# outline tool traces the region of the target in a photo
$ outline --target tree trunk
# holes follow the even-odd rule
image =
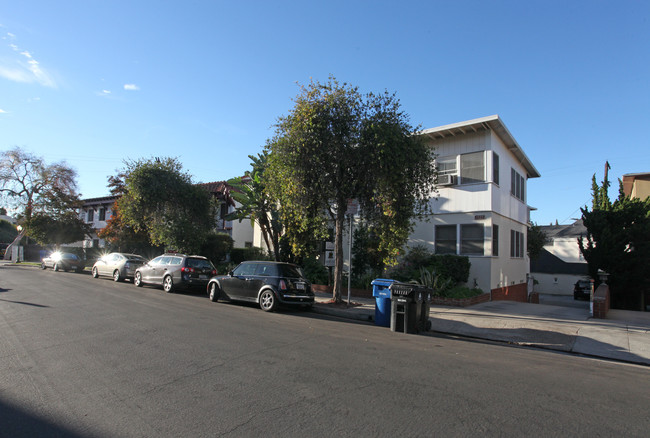
[[[346,202],[338,202],[335,224],[335,269],[334,276],[333,299],[336,303],[341,303],[341,292],[343,281],[343,227],[345,216]]]
[[[19,243],[26,233],[26,229],[24,229],[20,231],[20,232],[11,244],[6,248],[5,253],[3,259],[6,260],[10,260],[11,258],[12,248]]]

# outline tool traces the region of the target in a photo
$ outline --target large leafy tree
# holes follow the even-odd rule
[[[310,246],[304,244],[306,236],[313,238],[325,234],[328,223],[333,223],[335,231],[335,264],[333,298],[340,302],[343,270],[343,236],[346,211],[349,199],[357,199],[361,208],[361,215],[372,226],[379,241],[379,250],[386,254],[386,264],[392,264],[410,234],[414,215],[425,212],[434,183],[433,150],[425,146],[413,127],[395,95],[387,93],[362,95],[357,88],[331,78],[324,84],[314,81],[302,88],[290,113],[278,120],[275,136],[266,144],[269,155],[268,185],[271,192],[279,202],[283,222],[295,252],[303,251]]]
[[[146,233],[152,245],[165,246],[179,251],[199,252],[207,233],[214,228],[215,206],[209,194],[204,188],[194,185],[189,174],[183,171],[181,163],[175,158],[157,158],[147,160],[127,161],[123,170],[110,183],[123,192],[116,205],[121,223],[137,233]]]
[[[527,250],[529,255],[531,259],[537,259],[539,256],[543,248],[546,244],[550,243],[550,239],[540,226],[533,222],[528,228],[527,239]]]
[[[595,175],[592,183],[593,201],[591,211],[586,206],[581,209],[584,224],[587,229],[587,235],[578,239],[579,247],[588,264],[589,272],[592,278],[598,279],[598,271],[602,270],[610,274],[608,282],[611,291],[613,307],[640,310],[645,308],[644,297],[650,289],[650,272],[647,268],[650,264],[650,198],[643,200],[631,198],[623,193],[621,181],[618,198],[612,203],[607,192],[608,185],[607,176],[601,185],[595,184]]]
[[[244,176],[231,179],[226,183],[231,187],[230,196],[241,205],[234,212],[227,216],[227,220],[240,220],[249,219],[259,225],[266,246],[272,254],[275,260],[280,260],[280,249],[279,244],[282,228],[276,203],[269,195],[264,177],[264,173],[268,164],[268,150],[255,156],[250,155],[252,170],[246,171]]]
[[[79,197],[76,184],[76,172],[64,162],[47,164],[42,159],[19,148],[15,148],[2,153],[0,160],[0,191],[10,206],[17,210],[22,221],[23,229],[17,241],[26,233],[42,244],[60,244],[81,240],[89,231],[88,226],[74,213],[79,205]]]
[[[112,208],[113,215],[107,221],[106,227],[98,231],[98,236],[106,241],[113,247],[121,251],[137,252],[141,252],[145,251],[151,247],[148,234],[144,229],[138,232],[131,226],[126,225],[123,220],[120,212],[117,208],[117,202],[115,202]]]

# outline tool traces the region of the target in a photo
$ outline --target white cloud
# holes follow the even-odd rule
[[[4,114],[8,113],[8,112],[0,108],[0,114]]]
[[[106,95],[111,94],[111,91],[109,90],[104,89],[103,91],[102,89],[102,93]]]
[[[0,77],[16,82],[29,83],[37,83],[43,86],[54,88],[57,86],[54,80],[48,72],[40,64],[29,51],[23,50],[13,43],[7,45],[20,56],[13,59],[0,59]],[[15,40],[15,35],[8,32],[7,34],[11,40]]]
[[[124,90],[133,91],[137,91],[141,89],[135,84],[125,84],[124,86]]]

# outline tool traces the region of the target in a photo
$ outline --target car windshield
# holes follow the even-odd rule
[[[144,263],[144,258],[140,256],[136,255],[128,255],[130,256],[126,256],[129,261],[143,261]]]
[[[187,267],[196,268],[202,269],[203,268],[213,269],[211,262],[209,260],[203,259],[188,258],[187,261]]]
[[[76,255],[67,253],[62,254],[62,256],[63,259],[67,259],[76,260],[78,257]]]

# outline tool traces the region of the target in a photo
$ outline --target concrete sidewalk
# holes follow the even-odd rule
[[[618,310],[611,310],[607,319],[594,319],[589,317],[588,303],[577,303],[572,307],[544,304],[533,304],[508,301],[492,301],[464,308],[431,305],[430,319],[432,323],[432,331],[481,339],[511,343],[645,365],[650,365],[650,312],[638,312]],[[358,305],[348,307],[325,304],[332,296],[324,294],[317,294],[314,312],[344,318],[370,322],[374,321],[375,299],[353,297],[351,302]]]

